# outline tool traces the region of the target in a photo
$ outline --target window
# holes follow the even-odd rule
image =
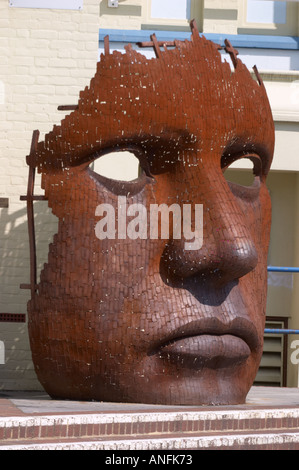
[[[198,28],[202,30],[203,6],[203,0],[147,0],[147,9],[145,13],[145,18],[146,26],[151,29],[173,29],[190,31],[190,25],[189,27],[190,20],[194,18],[196,20]]]
[[[256,0],[248,0],[247,3],[247,19],[246,17],[248,23],[281,24],[286,24],[287,16],[287,5],[286,1],[282,1]]]
[[[292,36],[297,35],[298,29],[297,21],[298,15],[298,3],[293,1],[263,0],[239,0],[239,23],[238,34],[270,34]]]
[[[183,20],[190,20],[191,10],[191,0],[163,0],[163,3],[159,0],[151,0],[150,5],[151,3],[151,18],[156,18]]]

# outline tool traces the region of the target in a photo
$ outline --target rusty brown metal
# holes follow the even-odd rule
[[[34,212],[33,199],[35,176],[36,167],[29,165],[29,172],[27,190],[27,210],[28,232],[29,238],[30,260],[30,283],[31,295],[34,296],[36,291],[37,281],[36,251],[35,231]],[[39,137],[39,131],[35,130],[33,133],[32,138],[30,153],[31,156],[36,150]]]
[[[152,36],[151,34],[151,39],[153,43],[153,47],[155,54],[157,58],[161,58],[162,53],[161,52],[160,47],[155,34],[153,34]]]
[[[45,201],[47,200],[45,196],[43,195],[26,195],[24,196],[20,196],[20,200],[23,201],[29,201],[27,200],[36,201]]]
[[[72,111],[78,109],[78,105],[59,105],[57,109],[60,111]]]
[[[21,283],[20,285],[20,289],[27,290],[32,290],[33,286],[32,284]],[[36,291],[38,288],[38,284],[34,284],[36,285],[34,287]]]
[[[190,41],[173,41],[171,50],[153,34],[151,40],[157,58],[148,59],[128,45],[124,52],[108,53],[108,41],[89,86],[81,92],[78,106],[40,142],[35,137],[27,162],[30,166],[30,182],[27,193],[29,228],[31,242],[34,233],[32,209],[34,168],[42,175],[42,184],[49,207],[58,219],[58,230],[49,246],[49,253],[36,288],[34,244],[31,245],[31,299],[28,305],[28,327],[33,360],[38,378],[45,389],[53,398],[192,405],[243,404],[257,372],[262,353],[267,289],[267,257],[271,219],[271,204],[266,182],[274,151],[274,124],[265,88],[253,78],[229,42],[225,44],[235,66],[233,72],[228,62],[223,62],[217,45],[200,35],[196,23],[192,21]],[[156,205],[179,208],[201,206],[203,211],[203,245],[195,249],[188,248],[188,235],[174,236],[174,218],[170,218],[169,234],[161,235],[162,222],[160,218],[156,237],[147,218],[146,232],[140,232],[141,222],[131,218],[133,209],[147,215]],[[89,164],[104,155],[129,149],[138,158],[142,170],[135,181],[120,181],[103,177],[92,170]],[[226,171],[234,161],[244,158],[253,161],[254,184],[248,187],[226,181]],[[135,222],[134,237],[128,236],[129,225]],[[118,232],[123,223],[125,234]],[[125,211],[127,223],[121,222]]]
[[[104,37],[104,50],[106,55],[109,55],[110,53],[110,46],[109,41],[109,37],[108,35]]]
[[[225,39],[225,50],[230,56],[235,69],[236,68],[238,63],[238,58],[239,52],[232,46],[231,42],[227,39]]]
[[[197,37],[199,36],[199,32],[195,18],[194,20],[193,18],[190,22],[190,27],[192,34],[192,39],[193,37]]]
[[[157,43],[159,47],[165,47],[163,46],[173,47],[175,46],[175,42],[173,41],[158,41],[158,39],[156,43]],[[143,48],[148,47],[152,47],[154,46],[154,42],[152,41],[142,41],[144,42],[139,42],[135,43],[140,47]]]
[[[264,86],[264,84],[261,76],[256,65],[254,65],[253,68],[253,70],[260,86]]]

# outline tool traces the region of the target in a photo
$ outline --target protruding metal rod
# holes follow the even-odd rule
[[[151,38],[153,42],[153,46],[155,53],[155,54],[157,58],[161,58],[162,54],[162,52],[161,52],[159,44],[155,34],[151,35]]]
[[[56,108],[60,111],[78,110],[76,109],[78,109],[78,105],[61,105]]]
[[[42,195],[34,195],[30,196],[26,195],[27,196],[20,196],[20,200],[23,201],[33,200],[34,201],[45,201],[47,200],[46,196]]]
[[[175,46],[175,42],[173,41],[161,41],[157,40],[157,43],[159,47],[163,47],[166,46],[173,47]],[[153,41],[145,41],[143,42],[137,42],[136,44],[140,47],[153,47],[154,45]]]
[[[27,188],[27,206],[28,228],[29,241],[30,257],[30,278],[31,294],[33,297],[36,291],[37,277],[36,252],[35,231],[33,199],[35,176],[35,167],[31,165],[29,167],[28,185]],[[33,133],[32,138],[30,153],[31,155],[36,151],[39,137],[39,131],[35,130]]]
[[[260,86],[263,86],[263,81],[260,75],[256,65],[254,65],[253,68],[253,70]]]
[[[192,34],[195,35],[199,36],[199,32],[195,18],[194,20],[193,18],[190,22],[190,26]]]
[[[238,50],[236,50],[232,45],[228,39],[225,39],[224,44],[225,42],[225,51],[230,55],[234,68],[236,69],[238,61],[237,55],[238,56],[239,54]]]
[[[109,35],[106,35],[104,38],[104,51],[105,55],[109,55],[110,53]]]

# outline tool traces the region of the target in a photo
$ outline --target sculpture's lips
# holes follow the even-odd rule
[[[217,319],[204,319],[197,321],[191,322],[175,330],[165,339],[157,343],[152,350],[152,354],[158,354],[162,357],[166,356],[172,359],[178,359],[191,360],[194,364],[197,360],[199,365],[205,363],[215,363],[215,361],[221,362],[221,357],[224,366],[226,362],[238,362],[246,360],[260,345],[258,333],[254,324],[248,319],[241,317],[237,317],[228,323],[224,323]]]
[[[162,347],[159,351],[159,355],[184,366],[189,366],[199,368],[204,366],[216,368],[227,367],[233,364],[239,364],[244,362],[249,357],[251,352],[247,343],[242,339],[238,337],[230,335],[223,335],[219,336],[213,335],[199,335],[175,340]]]

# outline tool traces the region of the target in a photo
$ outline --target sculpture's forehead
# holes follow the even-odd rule
[[[90,87],[85,89],[81,96],[88,114],[87,106],[90,106],[89,112],[94,116],[99,113],[110,114],[121,112],[120,119],[126,120],[126,115],[130,116],[129,111],[136,115],[141,114],[141,108],[146,108],[148,113],[156,112],[157,118],[175,122],[180,116],[180,111],[185,116],[198,116],[199,112],[210,115],[210,108],[224,106],[235,109],[246,106],[249,111],[254,109],[263,103],[266,97],[265,92],[251,76],[245,65],[239,62],[237,70],[233,72],[228,62],[222,62],[220,53],[216,49],[212,42],[201,40],[198,44],[193,42],[179,43],[180,47],[169,51],[159,59],[147,59],[141,54],[131,49],[125,54],[115,52],[109,56],[102,55],[96,75],[91,81]],[[176,116],[170,113],[175,110]]]
[[[236,69],[233,73],[228,62],[223,63],[215,44],[202,38],[195,41],[178,42],[176,48],[165,53],[160,58],[148,59],[130,48],[123,54],[116,52],[102,56],[90,85],[81,92],[77,110],[63,120],[60,126],[54,128],[39,145],[36,157],[40,168],[46,168],[59,162],[58,166],[76,165],[93,158],[93,153],[100,153],[108,148],[142,144],[150,139],[161,139],[164,145],[167,140],[186,140],[200,137],[208,140],[225,134],[235,135],[241,130],[242,134],[254,139],[273,140],[271,134],[272,128],[265,132],[261,116],[265,114],[265,109],[269,109],[269,117],[271,121],[271,113],[265,91],[251,76],[240,60]]]

